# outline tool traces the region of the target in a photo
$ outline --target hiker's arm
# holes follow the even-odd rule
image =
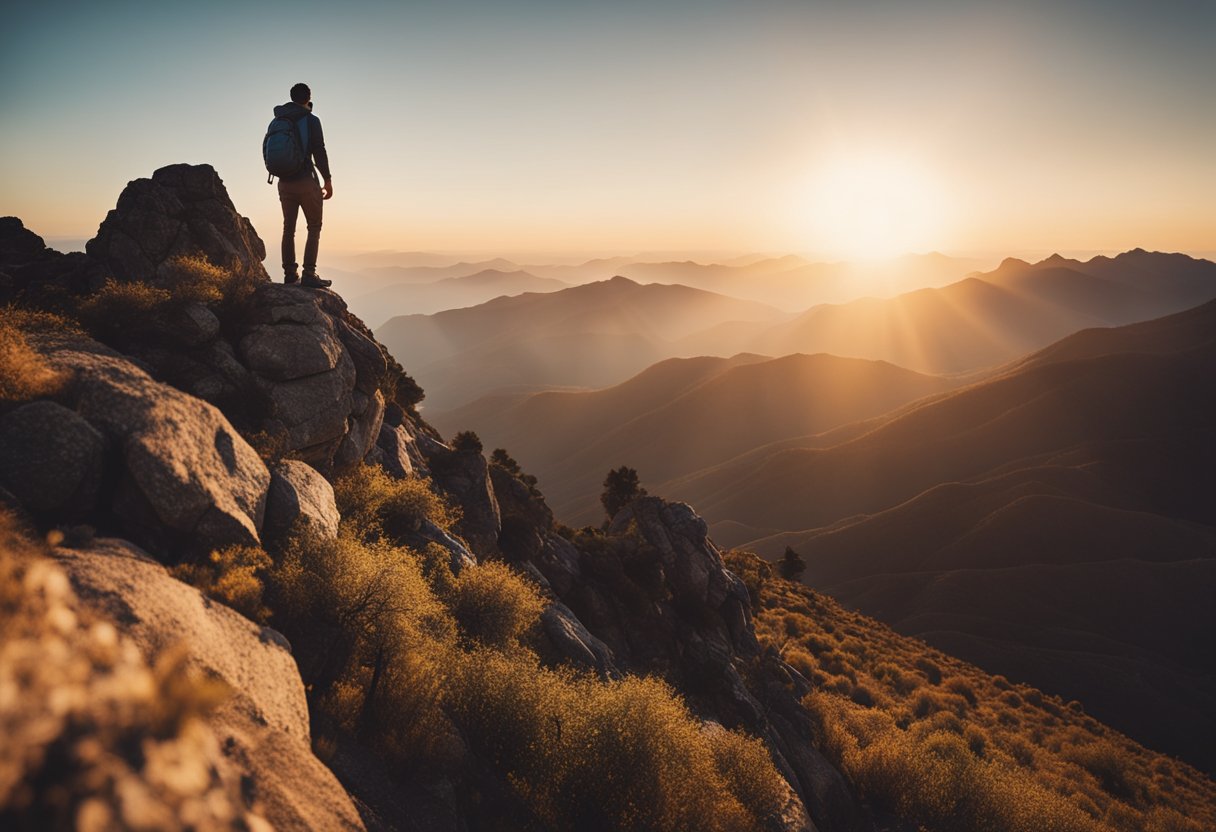
[[[324,181],[329,185],[331,178],[331,173],[320,120],[315,117],[311,117],[309,126],[310,130],[309,138],[310,150],[317,168],[321,174]]]

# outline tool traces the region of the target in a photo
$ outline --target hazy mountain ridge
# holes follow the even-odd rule
[[[821,353],[884,361],[927,374],[961,374],[999,367],[1081,329],[1130,323],[1185,309],[1216,296],[1216,264],[1185,257],[1136,251],[1080,263],[1055,256],[1031,265],[1011,258],[991,273],[980,273],[940,288],[924,288],[887,298],[867,297],[841,304],[819,304],[796,316],[736,299],[734,308],[721,294],[714,310],[696,290],[679,291],[678,284],[651,284],[645,292],[623,277],[554,292],[549,299],[529,294],[429,316],[399,316],[379,328],[379,334],[393,350],[412,357],[412,365],[432,397],[429,406],[444,412],[504,388],[531,391],[548,387],[604,387],[624,380],[650,364],[667,358],[750,353],[774,356]],[[630,313],[609,323],[600,306],[615,307],[628,294]],[[664,317],[683,321],[683,326],[661,325]]]
[[[671,344],[714,323],[727,320],[772,321],[784,316],[774,308],[682,286],[658,284],[641,285],[622,277],[547,294],[529,294],[496,299],[471,309],[450,310],[430,316],[405,316],[392,319],[378,330],[378,336],[395,354],[405,356],[428,391],[428,406],[443,411],[494,390],[516,386],[532,389],[545,386],[602,386],[620,381],[654,363],[680,352]]]
[[[600,510],[598,500],[603,473],[623,460],[634,460],[647,481],[657,485],[772,443],[819,433],[885,412],[897,405],[951,388],[950,381],[916,374],[886,363],[822,355],[790,355],[776,360],[744,355],[729,359],[690,359],[665,361],[617,387],[586,393],[540,393],[509,403],[494,397],[437,417],[436,422],[452,430],[473,428],[489,443],[509,448],[555,497],[554,508],[572,523],[592,522]]]
[[[412,314],[429,314],[449,309],[474,306],[497,297],[529,293],[552,292],[571,287],[569,283],[549,278],[538,277],[524,270],[503,271],[497,268],[488,268],[471,274],[448,277],[432,282],[396,284],[354,296],[349,301],[351,307],[370,327],[377,327],[405,309]]]

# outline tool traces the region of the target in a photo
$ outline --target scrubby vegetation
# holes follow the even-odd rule
[[[79,331],[75,324],[62,316],[44,312],[35,312],[12,306],[0,307],[0,401],[24,401],[56,395],[68,381],[66,374],[53,369],[42,355],[30,346],[28,338],[39,331],[66,334]]]
[[[757,603],[756,634],[810,681],[814,689],[803,701],[817,721],[819,745],[863,799],[928,830],[1097,830],[1195,832],[1216,828],[1216,784],[1187,765],[1148,750],[1085,715],[1081,706],[985,672],[894,632],[808,588],[776,577],[773,567],[747,552],[727,553],[728,566],[743,578]]]
[[[263,581],[264,572],[272,565],[271,559],[262,549],[251,546],[232,546],[211,553],[206,561],[199,563],[184,563],[172,569],[174,576],[183,581],[192,584],[209,596],[224,603],[252,620],[264,623],[270,614],[263,601],[264,586]]]
[[[421,478],[395,480],[366,465],[336,480],[335,493],[343,517],[338,538],[325,541],[300,530],[268,554],[241,547],[218,552],[206,563],[180,568],[178,573],[240,610],[264,615],[289,638],[309,694],[315,742],[321,754],[355,738],[389,761],[389,770],[417,778],[444,778],[461,783],[478,813],[511,813],[522,825],[558,829],[748,830],[757,828],[784,808],[789,792],[760,741],[697,720],[669,687],[656,679],[629,677],[615,682],[565,667],[546,666],[538,656],[539,618],[547,603],[537,587],[503,563],[489,562],[453,571],[450,552],[433,543],[419,551],[400,542],[426,522],[450,530],[459,515]],[[498,791],[476,781],[489,771]]]
[[[156,282],[106,280],[101,289],[80,299],[76,307],[76,315],[92,335],[104,341],[121,343],[174,337],[174,324],[185,307],[194,304],[211,307],[237,308],[249,297],[255,285],[252,279],[238,270],[218,267],[201,256],[188,257],[182,256],[167,262]]]

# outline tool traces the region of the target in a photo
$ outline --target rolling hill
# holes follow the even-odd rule
[[[1206,769],[1216,767],[1216,721],[1209,706],[1216,698],[1216,614],[1211,600],[1216,568],[1216,302],[1127,328],[1083,331],[1011,366],[995,378],[905,408],[862,436],[822,449],[785,449],[661,487],[667,495],[696,500],[726,539],[757,535],[750,545],[771,557],[790,545],[807,559],[806,581],[906,632],[988,669],[1086,703],[1096,716],[1154,747],[1176,754]],[[764,536],[762,528],[787,530]]]

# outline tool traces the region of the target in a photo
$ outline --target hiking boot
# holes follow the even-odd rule
[[[332,280],[323,279],[315,274],[305,274],[302,279],[300,285],[310,288],[326,288],[332,285]]]
[[[289,285],[295,284],[299,282],[299,274],[286,274],[284,280],[284,284]]]

